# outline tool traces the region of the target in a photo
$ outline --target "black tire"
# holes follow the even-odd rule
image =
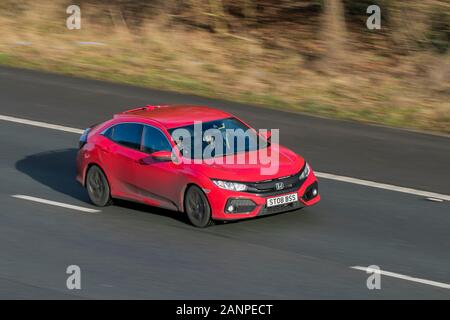
[[[195,186],[190,186],[185,195],[185,199],[184,203],[185,211],[191,223],[196,227],[203,228],[213,224],[213,220],[211,218],[211,209],[209,203],[205,194],[199,187]]]
[[[110,205],[112,201],[110,194],[110,187],[105,175],[101,169],[98,166],[94,165],[88,169],[86,177],[86,188],[90,199],[93,204],[97,206],[102,207]]]

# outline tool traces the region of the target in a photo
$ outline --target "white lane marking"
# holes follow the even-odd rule
[[[443,283],[424,279],[413,277],[387,271],[374,269],[365,267],[357,266],[351,266],[352,269],[364,271],[368,273],[379,273],[379,274],[387,276],[401,279],[414,282],[425,284],[446,289],[450,289],[450,284]]]
[[[425,191],[404,187],[397,186],[366,180],[343,176],[327,173],[319,172],[315,172],[316,177],[327,179],[344,182],[360,185],[393,191],[415,195],[420,196],[427,198],[432,198],[450,201],[450,195],[441,194],[432,192]],[[42,122],[30,120],[8,116],[0,115],[0,120],[8,121],[18,123],[24,124],[57,130],[74,133],[80,134],[84,133],[82,129],[73,128],[69,127]]]
[[[428,198],[432,198],[450,201],[450,195],[441,194],[409,188],[392,185],[381,183],[365,180],[332,174],[329,173],[315,172],[316,176],[321,178],[334,180],[344,182],[360,185],[376,188],[405,193],[424,197]]]
[[[59,125],[52,124],[38,121],[30,120],[19,118],[9,116],[1,115],[0,116],[0,120],[2,120],[12,122],[29,125],[39,127],[62,131],[79,134],[83,134],[83,130],[77,128],[73,128]]]
[[[56,206],[65,208],[79,211],[89,213],[97,213],[102,211],[94,209],[93,209],[72,205],[63,203],[34,197],[30,196],[22,195],[12,195],[12,197],[25,200]]]

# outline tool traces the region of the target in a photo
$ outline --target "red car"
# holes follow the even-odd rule
[[[275,136],[265,132],[260,133],[229,113],[208,107],[207,106],[149,106],[133,109],[116,115],[110,120],[87,129],[81,137],[77,159],[77,180],[85,187],[93,204],[103,206],[111,204],[113,198],[131,200],[186,213],[192,224],[198,227],[208,226],[215,220],[235,220],[288,211],[315,204],[320,200],[317,180],[311,168],[302,157],[273,141]],[[273,170],[268,170],[267,158],[255,156],[264,153],[273,155]],[[241,143],[233,143],[242,136]]]

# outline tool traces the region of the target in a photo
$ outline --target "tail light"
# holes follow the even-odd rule
[[[85,129],[79,140],[79,149],[83,148],[83,146],[87,143],[88,135],[91,130],[91,128],[86,128],[88,129]]]

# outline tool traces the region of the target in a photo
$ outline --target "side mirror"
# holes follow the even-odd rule
[[[157,161],[161,162],[172,161],[172,152],[170,151],[163,150],[161,151],[157,151],[151,154],[150,153],[150,157]]]
[[[262,131],[260,134],[261,136],[269,142],[270,142],[270,139],[272,134],[271,130],[265,130],[267,131]]]

